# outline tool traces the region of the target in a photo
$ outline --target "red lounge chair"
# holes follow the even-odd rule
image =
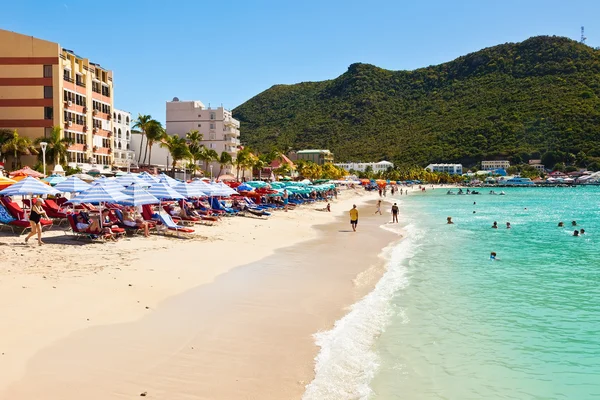
[[[182,232],[185,235],[190,235],[194,233],[194,229],[188,228],[181,226],[177,225],[173,220],[170,215],[166,214],[159,214],[159,219],[162,223],[167,229],[169,231],[176,231],[178,238]]]
[[[76,226],[76,214],[69,214],[67,217],[71,230],[76,237],[75,241],[81,238],[85,238],[93,241],[99,238],[106,239],[113,237],[114,235],[109,233],[82,231],[78,230]]]
[[[25,214],[22,208],[15,202],[6,197],[1,197],[1,201],[4,206],[11,216],[17,220],[24,221],[29,225],[29,221],[25,218]],[[52,226],[52,220],[42,219],[40,221],[42,228]]]
[[[5,229],[3,228],[8,228],[14,233],[18,232],[19,235],[23,234],[25,231],[29,230],[31,226],[29,220],[18,219],[14,219],[10,221],[5,223],[0,223],[0,230]],[[2,209],[4,214],[9,214],[13,219],[14,217],[5,206],[4,204],[0,202],[0,206]],[[41,220],[42,228],[53,225],[51,221]]]

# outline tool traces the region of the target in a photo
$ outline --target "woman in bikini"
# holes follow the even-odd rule
[[[37,234],[38,240],[38,245],[40,246],[44,244],[41,239],[42,233],[41,221],[42,215],[45,219],[49,219],[46,213],[41,206],[42,202],[43,202],[41,198],[34,199],[29,218],[31,228],[31,232],[27,235],[25,239],[25,244],[33,236]]]

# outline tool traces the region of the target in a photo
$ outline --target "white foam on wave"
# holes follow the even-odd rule
[[[383,255],[388,259],[388,268],[373,290],[352,306],[349,313],[335,323],[332,330],[315,334],[316,343],[321,349],[315,360],[315,378],[306,388],[303,400],[368,399],[373,392],[369,386],[379,367],[379,358],[372,346],[376,339],[389,323],[391,317],[399,311],[393,309],[392,300],[397,292],[408,285],[407,272],[405,260],[412,258],[418,242],[418,231],[410,224],[402,229],[408,234],[405,239],[384,249]]]

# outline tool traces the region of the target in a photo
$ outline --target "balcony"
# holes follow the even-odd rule
[[[226,143],[231,144],[235,146],[239,146],[240,144],[240,140],[236,138],[231,137],[229,138],[226,137],[225,140]]]
[[[64,80],[71,83],[74,83],[74,80],[67,75],[63,75]]]
[[[240,126],[240,122],[232,118],[227,118],[225,119],[224,120],[224,124],[227,126],[231,126],[235,128],[239,128]]]
[[[76,83],[76,85],[84,88],[86,87],[86,85],[83,81],[79,80],[77,80]]]
[[[230,126],[226,127],[225,127],[224,131],[224,135],[227,137],[228,136],[236,138],[240,136],[240,134],[239,130]]]

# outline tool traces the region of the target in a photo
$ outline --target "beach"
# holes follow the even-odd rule
[[[347,308],[371,290],[384,271],[381,249],[399,236],[379,227],[389,221],[389,214],[373,216],[376,193],[348,190],[333,204],[331,213],[315,210],[325,205],[303,206],[287,213],[278,212],[268,220],[249,218],[227,218],[214,227],[197,227],[197,236],[189,240],[160,237],[125,239],[115,243],[101,244],[77,243],[59,231],[46,235],[44,247],[19,245],[22,238],[3,235],[0,249],[0,317],[4,325],[0,338],[0,398],[21,399],[79,399],[84,392],[87,399],[137,398],[143,393],[148,398],[188,399],[299,399],[314,376],[314,360],[319,350],[312,335],[328,329],[347,312]],[[361,213],[358,233],[352,233],[346,213],[356,203]]]

